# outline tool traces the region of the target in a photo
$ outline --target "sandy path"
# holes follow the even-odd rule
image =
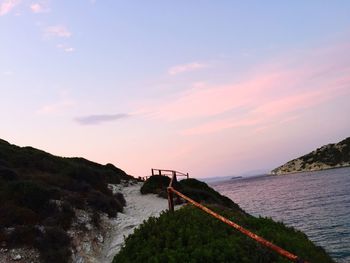
[[[114,186],[114,191],[122,192],[127,203],[123,213],[118,213],[117,218],[115,219],[108,219],[108,227],[107,225],[108,232],[105,237],[104,246],[101,252],[101,256],[98,258],[98,262],[105,263],[111,263],[114,257],[120,250],[124,242],[124,236],[127,236],[133,233],[134,229],[138,226],[145,220],[152,216],[158,216],[162,211],[167,209],[168,204],[166,199],[160,198],[153,194],[141,195],[140,190],[142,183],[139,183],[135,185],[124,187],[118,185]]]

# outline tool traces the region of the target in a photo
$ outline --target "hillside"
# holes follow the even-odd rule
[[[99,230],[100,216],[105,214],[112,218],[117,216],[117,212],[122,212],[125,201],[122,194],[113,194],[107,184],[118,184],[122,181],[134,179],[123,171],[111,164],[103,165],[92,162],[82,158],[61,158],[31,147],[20,147],[10,144],[4,140],[0,140],[0,241],[1,249],[0,262],[8,262],[8,257],[13,260],[20,260],[24,253],[28,258],[24,262],[69,262],[79,246],[78,235],[84,236],[88,230]],[[22,252],[22,256],[13,252],[18,250]]]
[[[67,158],[59,157],[31,147],[18,147],[0,139],[0,262],[38,263],[45,262],[94,262],[105,263],[110,262],[114,254],[119,253],[112,262],[287,262],[269,251],[231,229],[190,206],[179,209],[173,214],[166,212],[158,216],[167,206],[166,191],[170,178],[162,176],[153,176],[144,183],[134,183],[135,179],[111,164],[101,165],[82,158]],[[175,183],[174,187],[195,200],[204,203],[213,209],[277,244],[313,262],[333,262],[323,249],[314,245],[303,233],[266,218],[256,218],[246,213],[233,201],[217,192],[206,184],[194,179],[187,179]],[[123,243],[123,235],[127,237],[125,245]],[[133,234],[128,236],[142,223]],[[177,203],[183,203],[178,198]]]
[[[298,172],[314,171],[335,168],[350,166],[350,137],[349,137],[339,142],[325,145],[307,154],[298,158],[292,160],[278,167],[271,171],[271,174],[277,175]]]
[[[186,205],[174,212],[163,212],[159,218],[152,217],[135,230],[134,234],[126,238],[125,245],[115,257],[113,263],[121,262],[125,263],[162,262],[210,262],[215,263],[224,262],[251,263],[290,262],[258,244],[252,240],[202,211],[190,205]],[[321,247],[315,245],[301,232],[286,226],[282,223],[278,223],[268,218],[254,217],[245,212],[231,200],[217,192],[206,184],[195,179],[186,179],[176,183],[175,188],[193,199],[206,205],[217,212],[259,235],[311,262],[323,263],[334,262]],[[148,179],[141,190],[145,194],[154,193],[164,197],[164,191],[169,183],[169,177],[154,176]]]

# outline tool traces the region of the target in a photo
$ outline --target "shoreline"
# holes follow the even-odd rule
[[[269,174],[266,174],[270,176],[275,176],[286,175],[299,173],[316,172],[324,171],[329,170],[335,169],[350,168],[350,165],[346,165],[344,166],[337,166],[325,168],[319,169],[310,170],[296,171],[281,173],[274,173],[270,172]]]

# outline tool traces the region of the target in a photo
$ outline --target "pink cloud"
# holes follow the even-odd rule
[[[20,0],[4,0],[0,2],[0,16],[6,15],[7,14],[13,10],[20,2]]]
[[[201,63],[197,62],[193,62],[187,64],[179,65],[172,67],[168,70],[168,73],[171,75],[176,75],[182,73],[193,71],[200,69],[202,69],[208,67],[208,65]]]
[[[208,86],[203,84],[199,86],[196,85],[190,89],[182,93],[170,101],[166,100],[165,102],[155,103],[156,106],[150,107],[150,111],[154,112],[153,117],[163,119],[167,121],[172,121],[182,119],[188,119],[212,116],[224,113],[228,111],[238,109],[242,107],[249,107],[254,106],[256,96],[265,93],[269,90],[277,89],[285,77],[283,72],[278,73],[272,72],[254,76],[252,79],[229,85],[221,86]]]
[[[36,113],[46,115],[50,114],[54,114],[62,112],[69,108],[73,107],[75,104],[75,102],[73,100],[69,99],[65,99],[58,102],[50,104],[45,105],[38,109]]]
[[[45,13],[50,11],[50,10],[47,3],[45,2],[36,2],[38,3],[34,3],[30,5],[30,8],[33,13]]]
[[[69,91],[65,90],[61,90],[59,93],[59,98],[55,101],[42,106],[35,112],[38,114],[44,115],[57,114],[62,113],[76,105],[76,101],[71,98],[69,94]]]
[[[236,128],[249,127],[257,124],[261,122],[261,118],[248,118],[246,119],[227,119],[209,122],[206,123],[192,128],[186,129],[180,132],[180,134],[185,135],[195,135],[208,134],[220,131],[225,129],[232,128]]]
[[[52,26],[45,28],[44,33],[46,37],[54,37],[67,38],[71,37],[72,33],[64,26],[62,25],[58,25],[56,26]]]
[[[64,52],[71,53],[75,51],[75,48],[72,47],[65,44],[60,44],[56,45],[57,48],[63,50]]]
[[[244,79],[228,85],[194,85],[189,89],[175,95],[171,98],[152,102],[150,106],[142,107],[153,113],[149,117],[167,122],[180,121],[188,128],[181,129],[180,134],[185,135],[205,134],[218,132],[227,129],[249,127],[256,129],[267,126],[271,123],[280,123],[298,112],[326,103],[335,98],[342,96],[348,96],[350,92],[350,60],[343,49],[339,49],[337,44],[337,48],[317,49],[301,54],[283,58],[275,63],[259,68],[259,73],[252,74]],[[346,50],[347,45],[342,45]]]
[[[271,122],[282,123],[297,119],[300,116],[292,115],[297,111],[304,110],[320,104],[339,96],[349,95],[350,91],[349,87],[350,83],[350,78],[347,78],[347,86],[339,85],[344,83],[344,80],[340,81],[335,81],[333,86],[331,83],[327,83],[327,86],[318,90],[287,96],[272,100],[266,101],[259,106],[256,106],[238,118],[229,118],[207,122],[203,124],[181,131],[180,134],[185,135],[193,135],[213,133],[230,128],[257,127],[256,131],[269,126]],[[254,105],[261,104],[257,100]]]

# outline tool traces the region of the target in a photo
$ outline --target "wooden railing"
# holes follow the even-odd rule
[[[152,175],[157,175],[155,174],[160,175],[167,176],[171,175],[173,178],[174,174],[176,176],[186,176],[188,180],[189,176],[189,174],[188,173],[184,173],[177,171],[173,170],[161,169],[156,169],[152,168],[151,171]]]
[[[174,175],[177,176],[183,176],[187,177],[187,179],[189,178],[189,174],[188,173],[184,173],[174,170],[162,169],[158,169],[152,168],[151,171],[151,175],[149,176],[140,177],[138,178],[144,181],[145,181],[150,177],[155,175],[168,176],[172,178]]]
[[[196,207],[200,209],[217,219],[232,227],[245,235],[256,241],[260,244],[275,252],[284,257],[294,262],[301,263],[309,263],[304,260],[284,249],[278,246],[259,236],[237,224],[202,205],[173,188],[173,182],[177,180],[176,177],[176,172],[172,177],[169,185],[167,189],[168,195],[168,199],[169,209],[172,213],[174,210],[174,194],[182,198]]]

